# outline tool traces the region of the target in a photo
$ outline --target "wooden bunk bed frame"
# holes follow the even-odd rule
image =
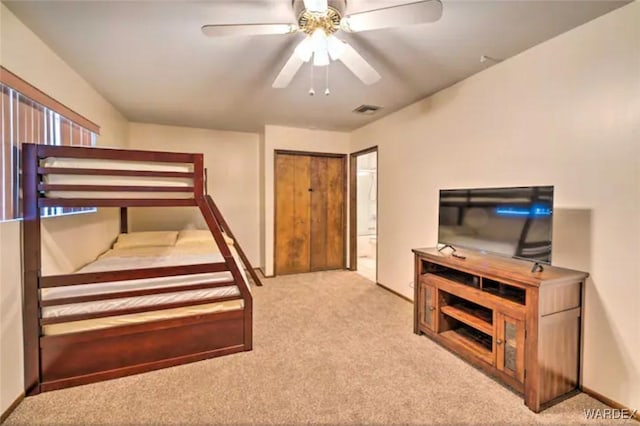
[[[234,247],[256,285],[262,284],[212,198],[206,194],[203,154],[197,154],[24,144],[22,148],[24,296],[23,305],[25,389],[27,395],[124,376],[238,352],[252,350],[252,295],[224,239],[223,232],[235,240]],[[120,207],[120,231],[127,232],[127,207],[152,207],[195,206],[199,208],[224,260],[216,263],[46,276],[41,275],[41,226],[40,209],[44,207]],[[221,287],[236,284],[240,295],[224,297],[54,318],[42,318],[41,307],[123,297],[138,296],[193,289]],[[57,335],[42,335],[41,326],[54,323],[144,312],[239,299],[243,299],[243,309],[194,315]],[[40,289],[65,286],[230,271],[232,281],[177,287],[155,288],[41,301]],[[131,177],[183,178],[193,179],[193,187],[169,188],[160,186],[58,185],[45,183],[44,176],[55,174]],[[192,172],[41,167],[40,161],[48,157],[191,164]],[[186,198],[45,198],[45,191],[137,192],[191,192]]]

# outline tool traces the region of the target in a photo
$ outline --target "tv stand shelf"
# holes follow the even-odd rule
[[[469,326],[478,330],[488,335],[493,335],[493,325],[478,315],[475,314],[466,309],[453,306],[441,306],[441,312],[464,323]]]
[[[456,250],[463,258],[459,258],[440,252],[435,248],[413,250],[415,257],[414,333],[427,336],[487,373],[524,395],[525,404],[535,413],[573,394],[579,387],[582,292],[587,273],[545,265],[543,271],[531,272],[531,262],[513,259],[467,250]]]
[[[490,363],[492,358],[492,351],[481,343],[479,340],[462,331],[454,330],[449,330],[441,333],[442,338],[446,339],[446,341],[450,341],[453,345],[458,346],[463,350],[469,351],[481,360],[487,363]]]

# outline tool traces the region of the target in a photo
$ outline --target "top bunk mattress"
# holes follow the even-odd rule
[[[60,168],[89,169],[112,170],[129,170],[152,171],[189,172],[193,172],[192,164],[186,163],[149,162],[120,160],[99,159],[87,158],[68,158],[48,157],[40,162],[41,167]]]
[[[67,185],[133,186],[184,188],[193,186],[193,178],[177,177],[131,176],[116,176],[81,174],[56,174],[44,174],[44,184]],[[186,163],[154,163],[134,161],[64,158],[49,157],[41,161],[40,166],[47,168],[87,169],[100,170],[118,170],[160,172],[193,173],[193,165]],[[179,198],[193,198],[193,192],[140,192],[124,191],[120,192],[108,191],[56,191],[45,192],[46,198],[168,198],[172,199]]]

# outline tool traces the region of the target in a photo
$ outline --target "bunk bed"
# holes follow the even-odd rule
[[[23,305],[25,387],[27,395],[109,379],[252,349],[252,295],[244,267],[257,286],[262,284],[212,198],[206,192],[206,180],[202,154],[196,154],[23,144],[22,153],[24,294]],[[120,235],[114,248],[72,274],[42,276],[41,267],[41,209],[48,207],[120,207]],[[128,234],[128,207],[173,207],[193,206],[198,208],[208,227],[209,241],[200,246],[179,246],[178,232],[152,236],[168,243],[153,242],[143,248],[127,245],[134,233]]]

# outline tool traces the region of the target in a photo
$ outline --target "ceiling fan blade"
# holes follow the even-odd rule
[[[412,3],[373,10],[349,15],[344,18],[341,23],[341,27],[344,31],[351,32],[356,32],[411,25],[434,22],[440,19],[442,15],[442,3],[438,0],[426,0]]]
[[[304,0],[304,5],[306,10],[310,12],[325,15],[328,10],[328,0]]]
[[[378,73],[355,49],[350,45],[345,43],[344,51],[342,53],[339,58],[347,68],[361,80],[364,84],[369,85],[373,84],[382,78]]]
[[[258,35],[285,34],[293,33],[298,31],[298,26],[295,24],[285,23],[287,24],[232,24],[210,25],[204,25],[202,28],[202,32],[206,35],[212,37],[241,36]]]
[[[273,88],[285,88],[289,85],[293,78],[305,61],[303,61],[294,51],[274,81],[272,85]]]

